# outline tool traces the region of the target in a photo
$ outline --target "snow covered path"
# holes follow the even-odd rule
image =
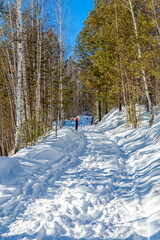
[[[0,185],[0,193],[2,197],[1,203],[2,205],[0,215],[1,230],[0,231],[2,240],[59,240],[89,239],[100,240],[118,240],[122,239],[131,240],[160,240],[160,202],[159,185],[160,177],[159,171],[160,165],[158,159],[159,145],[154,142],[153,146],[148,144],[147,136],[142,130],[142,137],[138,132],[130,130],[127,131],[119,126],[120,120],[117,123],[117,112],[115,112],[107,117],[107,124],[104,120],[99,126],[85,128],[77,132],[73,129],[65,128],[60,131],[58,139],[55,139],[53,132],[41,143],[22,151],[9,159],[7,175],[1,172],[5,180],[5,184]],[[6,158],[2,158],[1,162],[7,161]],[[15,163],[12,166],[13,159]]]
[[[123,176],[125,173],[125,156],[122,160],[123,155],[117,145],[105,137],[103,133],[85,132],[86,142],[86,147],[84,153],[77,158],[83,162],[75,168],[72,167],[62,174],[60,179],[55,182],[55,178],[53,178],[51,170],[40,173],[49,183],[42,192],[38,191],[41,196],[31,203],[27,203],[27,207],[23,215],[20,211],[20,215],[16,221],[10,225],[10,233],[6,235],[25,236],[28,238],[35,235],[39,238],[41,237],[51,236],[55,239],[62,235],[70,236],[71,239],[90,238],[108,239],[122,237],[122,238],[131,233],[131,223],[128,223],[128,219],[130,214],[126,207],[125,197],[130,197],[129,190],[132,190],[132,183]],[[44,189],[44,180],[40,181]],[[35,184],[31,187],[35,189]],[[123,199],[121,196],[123,190]]]

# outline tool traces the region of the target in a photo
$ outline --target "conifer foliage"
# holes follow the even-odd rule
[[[64,14],[67,0],[46,1],[42,0],[1,0],[0,5],[0,21],[1,26],[0,33],[0,144],[0,155],[6,155],[13,149],[17,150],[25,146],[35,143],[36,139],[54,126],[52,122],[57,121],[59,127],[62,120],[73,117],[86,111],[90,111],[100,120],[110,109],[117,107],[121,110],[122,106],[126,106],[126,119],[134,127],[138,127],[139,113],[136,106],[144,103],[149,113],[148,119],[150,126],[154,123],[154,117],[153,106],[160,104],[160,0],[95,0],[94,10],[89,15],[85,22],[84,26],[78,37],[75,49],[76,57],[66,58],[65,33]],[[52,3],[52,6],[47,6]]]
[[[145,104],[150,112],[149,124],[152,125],[154,120],[153,105],[159,104],[160,97],[159,93],[160,87],[160,41],[159,29],[160,23],[160,0],[139,0],[96,0],[94,9],[89,15],[81,32],[77,40],[76,52],[80,67],[83,69],[80,76],[82,80],[93,96],[97,101],[99,111],[98,112],[99,118],[110,109],[114,107],[120,107],[125,104],[127,110],[126,119],[135,127],[137,127],[138,121],[138,115],[136,108],[136,104]]]

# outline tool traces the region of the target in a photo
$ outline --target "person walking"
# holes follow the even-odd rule
[[[78,122],[79,120],[78,115],[75,119],[75,129],[78,130]]]

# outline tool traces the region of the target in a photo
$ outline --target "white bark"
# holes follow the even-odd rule
[[[24,99],[25,113],[25,117],[26,121],[30,119],[30,111],[28,97],[28,93],[27,95],[28,91],[27,77],[26,74],[26,63],[25,58],[24,43],[22,46],[22,56],[23,58],[22,63],[22,67],[23,83],[23,91]]]
[[[17,0],[17,40],[17,76],[16,95],[16,127],[15,146],[18,147],[19,147],[21,143],[20,130],[21,126],[25,119],[24,112],[24,101],[23,90],[22,73],[23,55],[22,36],[22,12],[21,7],[22,3],[21,0]]]
[[[153,122],[154,116],[153,112],[153,108],[151,100],[149,93],[147,81],[146,74],[144,69],[142,65],[141,67],[141,70],[143,82],[146,96],[148,102],[149,110],[151,115],[150,120],[150,124],[154,123]],[[131,0],[128,0],[130,7],[130,9],[132,17],[134,28],[134,30],[137,42],[138,58],[141,59],[142,57],[142,55],[139,41],[139,37],[138,32],[137,25],[134,13],[132,2]]]
[[[61,3],[65,1],[63,0],[56,0],[56,15],[57,13],[56,19],[58,28],[59,42],[59,99],[60,103],[59,110],[59,123],[61,123],[64,119],[64,114],[63,97],[63,46],[64,42],[63,39],[64,31],[63,33],[64,17],[64,12],[63,6],[65,5]]]
[[[31,11],[32,15],[31,13],[32,19],[31,24],[33,29],[34,25],[34,0],[31,0]]]
[[[42,50],[42,46],[41,48],[42,42],[42,38],[41,25],[38,14],[39,6],[39,1],[37,1],[37,7],[36,12],[37,10],[36,16],[37,20],[36,18],[37,24],[37,79],[36,96],[36,117],[37,123],[40,119],[40,114],[41,98],[41,81],[40,83],[41,75],[41,64]]]
[[[59,32],[60,34],[59,38],[60,54],[59,58],[60,64],[59,68],[60,74],[60,82],[59,86],[60,92],[60,119],[61,121],[64,120],[63,102],[63,68],[62,70],[63,66],[63,40],[62,33],[63,35],[62,28],[62,23],[63,25],[62,18],[62,7],[61,5],[59,10],[60,12]]]
[[[11,15],[10,1],[8,0],[9,14],[9,19],[11,32],[12,40],[11,38],[12,44],[11,42],[12,46],[13,58],[13,70],[12,68],[13,71],[12,72],[16,73],[16,54],[14,40],[14,36],[13,25]]]

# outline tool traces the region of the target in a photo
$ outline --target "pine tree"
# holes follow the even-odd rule
[[[104,104],[109,109],[118,105],[121,110],[121,104],[125,105],[127,109],[127,118],[135,128],[137,125],[137,116],[136,105],[137,103],[144,104],[147,100],[151,116],[150,121],[150,126],[153,122],[154,117],[153,110],[153,104],[155,96],[157,97],[157,92],[155,94],[151,82],[158,78],[159,70],[159,63],[158,32],[157,17],[159,13],[155,5],[155,2],[135,0],[134,1],[128,0],[128,5],[125,1],[115,0],[111,1],[103,0],[97,0],[95,3],[95,7],[87,19],[84,27],[78,38],[76,51],[79,59],[79,63],[83,70],[81,74],[81,78],[85,84],[91,91],[95,91],[100,106],[97,108],[102,109],[102,113],[104,114]],[[156,80],[156,90],[158,86]]]

